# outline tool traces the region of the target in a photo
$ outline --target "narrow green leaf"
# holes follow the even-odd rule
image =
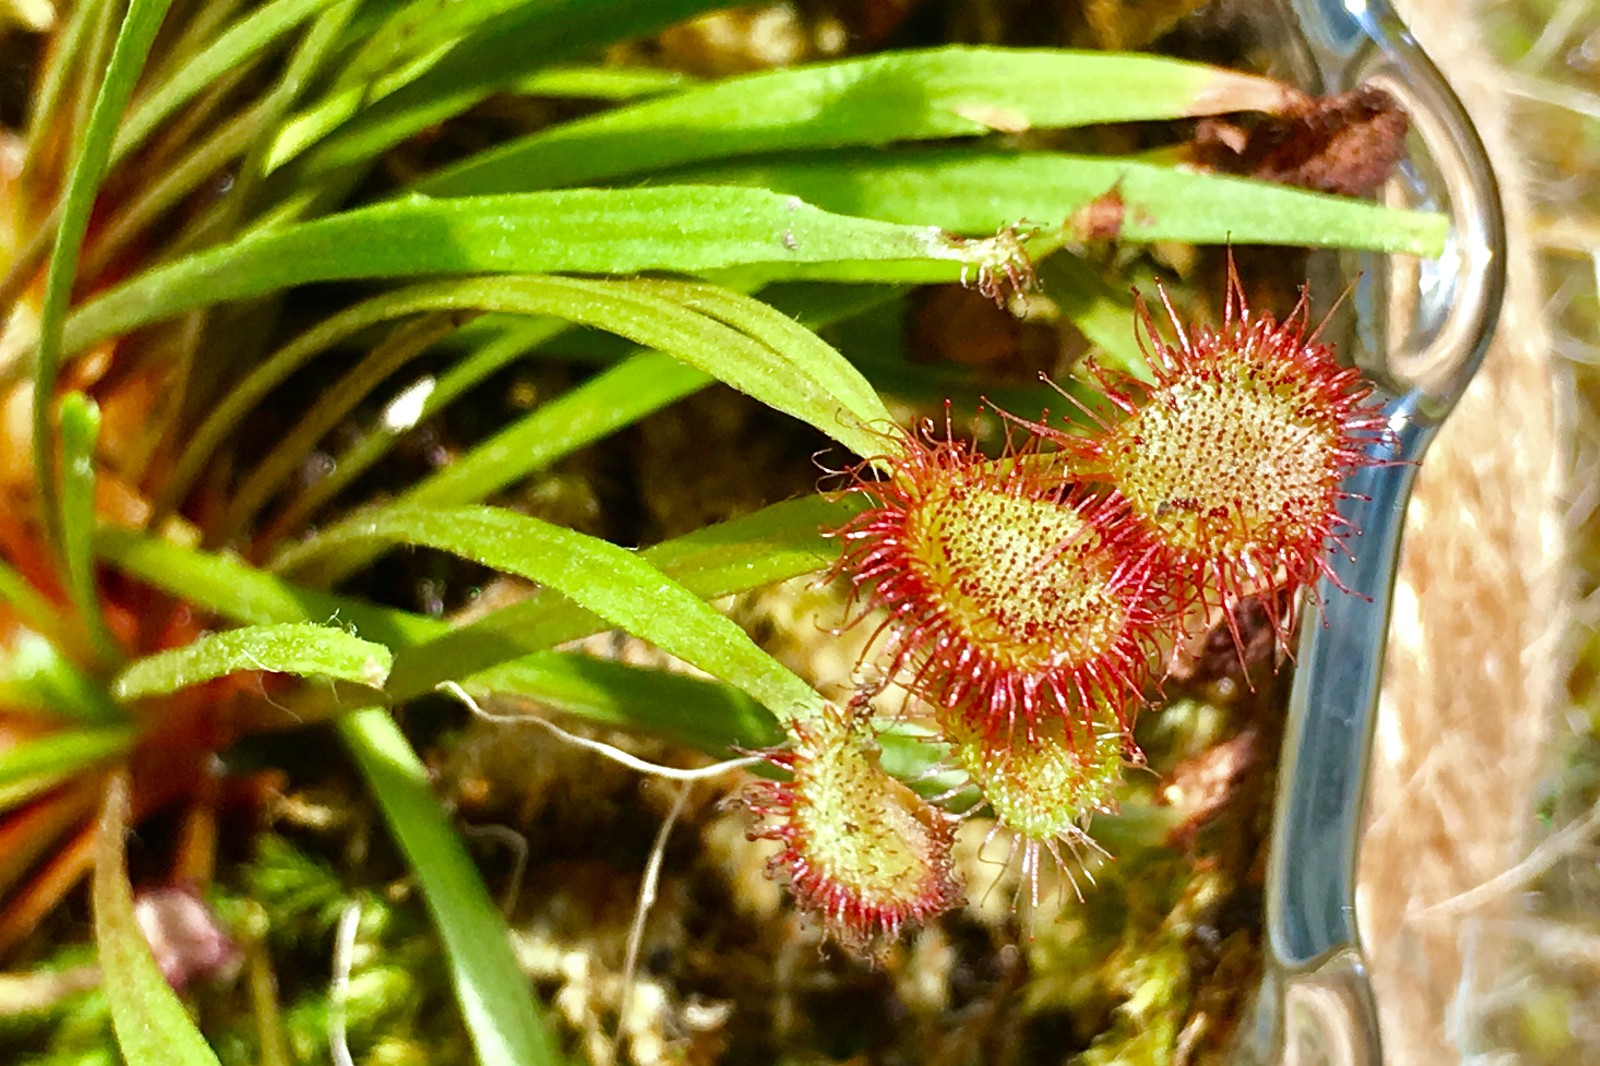
[[[96,548],[102,557],[116,567],[186,601],[245,625],[303,622],[339,628],[391,648],[411,646],[439,636],[450,628],[441,621],[321,591],[297,586],[231,556],[203,552],[149,534],[103,526],[96,532]]]
[[[131,725],[63,730],[14,743],[0,753],[0,810],[9,809],[89,767],[121,754],[131,748],[139,734]]]
[[[380,515],[359,516],[313,540],[352,543],[367,541],[428,547],[448,552],[536,582],[562,594],[585,609],[745,691],[778,714],[788,716],[816,709],[821,700],[811,687],[756,646],[740,628],[690,590],[668,578],[639,555],[593,537],[512,512],[484,507],[443,508],[397,508]]]
[[[712,526],[639,552],[641,559],[700,598],[709,600],[825,569],[837,558],[837,544],[823,536],[822,529],[839,527],[863,506],[859,496],[832,501],[817,496],[775,505],[749,516]],[[598,614],[543,589],[524,601],[416,647],[398,651],[387,691],[398,701],[428,692],[445,680],[464,680],[481,671],[607,628]]]
[[[383,73],[401,67],[408,67],[446,49],[483,24],[514,10],[528,0],[411,0],[400,5],[377,25],[366,29],[363,39],[340,71],[334,86],[367,85]]]
[[[62,474],[62,549],[65,565],[68,594],[88,633],[96,654],[103,663],[114,664],[123,658],[122,651],[107,627],[98,592],[92,546],[92,532],[96,522],[94,500],[96,474],[94,453],[100,427],[100,412],[94,402],[81,392],[72,392],[62,399],[60,410]]]
[[[388,826],[407,858],[443,942],[445,960],[481,1066],[542,1066],[559,1062],[558,1051],[537,1010],[526,979],[512,951],[509,928],[495,906],[443,808],[431,790],[427,771],[385,710],[370,708],[343,715],[336,726],[384,813]]]
[[[119,160],[138,147],[164,122],[228,72],[251,61],[325,8],[339,0],[271,0],[230,26],[199,54],[177,70],[169,80],[157,86],[131,111],[117,136],[111,158]]]
[[[128,665],[116,678],[110,689],[114,698],[123,702],[167,694],[239,671],[256,670],[345,680],[375,688],[383,686],[393,659],[388,647],[356,637],[340,628],[302,623],[249,626],[199,637],[184,646],[147,656]]]
[[[874,389],[851,363],[804,325],[784,313],[750,297],[718,285],[660,279],[642,279],[634,283],[634,288],[701,312],[738,329],[765,343],[776,356],[770,367],[785,391],[807,394],[803,402],[792,405],[766,400],[770,405],[796,415],[825,432],[839,419],[828,409],[842,407],[856,422],[881,433],[893,425],[893,418]],[[721,367],[727,361],[710,356],[697,363],[727,383],[759,399],[774,394],[772,388],[742,383],[749,371],[741,364]],[[886,438],[854,442],[858,450],[865,443],[870,453],[883,450]]]
[[[212,531],[216,540],[226,542],[235,538],[315,450],[319,441],[332,432],[367,395],[462,323],[460,314],[441,312],[414,319],[397,326],[300,413],[293,425],[274,441],[259,462],[232,489],[226,511]]]
[[[229,72],[252,61],[322,10],[340,0],[271,0],[234,23],[198,55],[177,70],[172,77],[154,88],[132,109],[117,135],[112,152],[112,160],[119,160],[144,143],[148,136],[167,119]]]
[[[517,81],[512,87],[518,94],[541,97],[610,100],[622,101],[641,97],[664,95],[686,89],[699,83],[696,78],[681,72],[647,67],[563,66],[538,71]]]
[[[61,646],[44,635],[27,630],[17,633],[0,651],[0,703],[9,711],[19,711],[88,723],[114,723],[126,720],[126,714],[106,697],[103,686],[83,673],[64,655]]]
[[[315,514],[387,454],[406,432],[430,419],[496,371],[568,329],[568,324],[557,319],[535,317],[502,329],[465,358],[437,376],[425,375],[413,381],[390,400],[381,421],[365,430],[365,435],[335,458],[331,472],[300,491],[273,520],[272,531],[298,531]],[[527,462],[518,465],[516,454],[506,454],[512,466],[521,465],[520,474],[485,462],[481,477],[468,480],[475,485],[507,478],[478,496],[430,502],[477,502],[527,472],[553,460],[549,452],[536,445],[564,442],[581,448],[587,424],[581,420],[575,425],[562,424],[560,433],[549,428],[529,445]],[[423,480],[402,496],[402,502],[423,502],[407,498],[438,478],[449,475],[513,431],[513,425]],[[517,424],[539,419],[542,406]],[[419,394],[422,400],[413,406],[411,401]]]
[[[625,729],[649,731],[681,745],[694,748],[716,757],[727,757],[730,746],[757,748],[779,743],[785,734],[774,715],[742,692],[726,684],[657,669],[650,669],[580,654],[546,652],[524,657],[473,677],[472,687],[483,692],[532,700],[541,710],[557,711]]]
[[[43,596],[24,576],[0,557],[0,604],[7,608],[26,627],[58,644],[70,644],[69,631],[62,618],[60,609]]]
[[[705,373],[655,353],[641,353],[628,358],[533,411],[401,494],[392,506],[440,506],[480,502],[519,479],[691,393],[713,379]],[[861,380],[854,368],[837,369],[838,354],[809,332],[857,314],[888,299],[895,290],[832,286],[797,286],[772,292],[778,308],[704,285],[660,290],[655,282],[635,282],[692,304],[770,341],[788,340],[808,358],[777,380],[816,384],[826,379],[858,409],[870,411],[877,398],[860,394]],[[510,331],[440,377],[416,416],[424,418],[527,345],[554,335],[555,324],[536,319]],[[384,426],[335,462],[335,472],[305,492],[274,521],[274,529],[297,529],[314,510],[368,466],[399,430]],[[320,582],[331,585],[372,558],[372,551],[341,552],[337,566],[319,565]],[[741,349],[735,345],[711,344],[699,366],[716,368]],[[824,394],[811,410],[818,420],[835,404]]]
[[[1156,56],[1090,52],[954,47],[925,51],[907,51],[743,76],[548,129],[477,155],[417,183],[418,191],[441,196],[475,195],[602,183],[623,176],[710,160],[793,150],[946,138],[1129,121],[1166,119],[1245,110],[1279,110],[1299,94],[1276,81]]]
[[[571,272],[617,275],[652,270],[691,272],[755,263],[819,263],[838,260],[934,260],[949,263],[953,274],[991,264],[992,250],[952,239],[932,228],[844,217],[821,212],[794,198],[754,188],[668,187],[621,190],[577,190],[437,201],[417,198],[360,209],[251,236],[148,271],[106,293],[74,314],[66,334],[66,351],[73,352],[131,329],[203,306],[242,299],[309,282],[430,274]]]
[[[492,93],[545,66],[584,54],[606,44],[652,33],[708,9],[724,5],[720,0],[528,0],[501,16],[484,23],[420,75],[376,102],[335,93],[328,101],[308,109],[305,122],[286,125],[282,144],[274,145],[273,160],[279,163],[292,156],[297,147],[320,141],[299,169],[303,182],[314,184],[327,172],[368,163],[389,147],[470,107]]]
[[[170,0],[130,0],[74,163],[70,170],[62,202],[62,214],[45,280],[33,379],[32,441],[41,506],[51,543],[61,547],[64,516],[60,513],[57,484],[52,465],[56,452],[50,423],[57,375],[63,351],[63,334],[81,247],[99,187],[107,166],[113,137]]]
[[[436,286],[418,285],[386,293],[361,302],[318,323],[267,357],[240,380],[232,383],[215,408],[189,436],[156,504],[158,513],[167,514],[183,499],[195,481],[215,457],[224,440],[235,431],[245,416],[279,385],[314,358],[362,330],[386,320],[460,306],[450,300],[449,293]]]
[[[337,624],[397,651],[386,691],[396,702],[429,692],[445,680],[466,680],[479,672],[607,628],[607,621],[551,590],[539,590],[524,601],[464,627],[299,586],[230,557],[203,552],[145,534],[104,527],[96,534],[97,551],[113,565],[162,589],[237,622],[255,625],[301,621]],[[824,569],[837,557],[836,543],[824,537],[821,530],[841,526],[864,504],[855,496],[832,502],[819,496],[777,504],[749,516],[712,526],[639,552],[638,557],[704,599],[712,599]]]
[[[786,316],[747,297],[703,286],[676,286],[644,280],[617,281],[552,277],[473,278],[417,287],[366,303],[317,327],[275,354],[256,374],[250,375],[199,429],[177,463],[173,480],[180,488],[161,499],[164,506],[173,505],[241,415],[262,398],[282,376],[360,324],[396,313],[469,308],[555,317],[605,330],[669,355],[719,379],[782,412],[805,421],[860,454],[875,454],[885,446],[879,427],[891,421],[889,412],[857,371],[836,352]],[[327,413],[340,408],[346,393],[361,390],[370,379],[359,366],[289,439],[270,469],[249,479],[233,503],[233,521],[263,503],[281,481],[294,456],[306,454],[328,425]],[[662,372],[666,392],[697,387],[690,373]],[[708,308],[706,315],[682,305],[685,300]],[[649,391],[666,403],[662,389],[650,385]],[[445,473],[446,480],[466,477]]]
[[[130,803],[128,780],[123,773],[112,778],[99,816],[92,892],[95,934],[105,991],[119,1048],[128,1066],[219,1066],[217,1060],[157,966],[135,916],[132,892],[126,869],[124,839],[128,825]]]
[[[639,420],[700,389],[714,380],[710,375],[658,351],[638,354],[548,402],[405,492],[399,502],[406,506],[439,506],[477,502],[515,482],[523,476]]]
[[[1441,253],[1449,222],[1444,215],[1384,208],[1366,201],[1323,195],[1275,184],[1124,159],[1038,153],[908,150],[897,152],[842,152],[820,157],[699,169],[674,175],[672,180],[755,186],[790,193],[830,211],[891,222],[930,224],[958,233],[985,234],[1024,220],[1047,228],[1062,225],[1071,236],[1114,236],[1124,240],[1348,247],[1432,257]],[[1097,203],[1119,205],[1114,226],[1102,213],[1094,226],[1078,213]]]

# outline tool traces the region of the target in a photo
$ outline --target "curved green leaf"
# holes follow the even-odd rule
[[[519,697],[535,703],[540,710],[556,711],[631,730],[645,730],[716,757],[725,757],[730,747],[759,748],[780,743],[785,732],[774,715],[742,692],[726,684],[659,669],[652,669],[582,654],[543,652],[518,659],[473,677],[471,687],[487,693]]]
[[[286,125],[270,152],[274,167],[314,144],[300,171],[306,185],[320,184],[320,176],[339,168],[363,166],[389,147],[474,105],[492,92],[515,85],[519,79],[546,66],[618,40],[645,35],[722,4],[723,0],[524,0],[515,7],[476,25],[471,33],[453,42],[436,62],[425,62],[413,77],[397,77],[382,85],[389,93],[377,100],[372,83],[337,89]],[[498,0],[485,4],[461,5],[468,13],[488,11]]]
[[[121,754],[132,747],[138,736],[134,726],[122,725],[88,729],[72,729],[49,733],[16,743],[0,752],[0,810],[8,809],[50,788],[87,767]]]
[[[337,0],[272,0],[234,23],[203,51],[181,67],[167,80],[155,88],[132,109],[117,135],[112,152],[112,160],[119,160],[141,145],[158,126],[182,107],[214,84],[221,76],[254,59],[282,38]]]
[[[9,638],[5,646],[0,647],[0,704],[9,712],[23,712],[82,722],[120,722],[126,719],[125,712],[108,699],[101,683],[78,669],[55,641],[40,633],[24,630]]]
[[[806,158],[698,169],[673,175],[670,180],[757,186],[792,194],[832,212],[893,222],[931,224],[958,233],[983,234],[1023,221],[1047,228],[1064,226],[1070,238],[1115,237],[1125,240],[1347,247],[1431,257],[1440,254],[1449,226],[1444,215],[1384,208],[1370,202],[1310,192],[1280,185],[1126,159],[1039,152],[1016,153],[905,149],[897,152],[846,152]]]
[[[991,250],[947,237],[935,229],[831,215],[790,197],[754,188],[668,187],[622,190],[578,190],[437,201],[419,197],[357,210],[252,235],[147,272],[99,297],[74,314],[66,332],[66,351],[73,351],[181,312],[316,281],[410,277],[427,274],[564,272],[626,275],[649,270],[692,272],[745,264],[924,259],[949,263],[953,274],[990,264]]]
[[[336,726],[382,808],[388,826],[408,860],[444,945],[444,956],[481,1066],[544,1066],[561,1061],[556,1047],[544,1024],[511,947],[510,932],[430,784],[428,772],[386,710],[369,707],[341,716]]]
[[[1299,94],[1272,80],[1156,56],[1070,51],[953,47],[885,54],[743,76],[548,129],[475,156],[418,182],[415,188],[430,195],[461,196],[583,185],[690,163],[777,151],[983,135],[994,132],[1174,118],[1247,110],[1278,110]]]
[[[860,496],[835,500],[812,496],[775,505],[751,515],[712,526],[641,551],[638,557],[698,597],[709,600],[825,569],[837,558],[837,543],[826,538],[821,531],[842,525],[865,504]],[[522,602],[399,653],[387,689],[396,701],[428,692],[445,680],[466,680],[479,672],[607,628],[599,614],[543,589]]]
[[[672,286],[664,282],[541,277],[471,278],[416,287],[368,302],[318,327],[280,351],[198,430],[196,440],[217,444],[240,414],[269,391],[274,380],[359,323],[399,313],[467,308],[555,317],[605,330],[672,356],[782,412],[805,421],[861,455],[882,451],[886,438],[872,426],[887,424],[892,418],[872,388],[842,356],[786,316],[750,298],[704,285]],[[260,504],[283,477],[283,462],[272,477],[255,478],[240,495],[251,507]],[[188,484],[203,466],[207,453],[194,445],[186,448],[177,468],[180,484]],[[319,433],[299,435],[299,455],[311,447]],[[705,307],[706,313],[684,306],[685,302]],[[689,375],[673,375],[685,384]]]
[[[170,0],[130,0],[75,160],[69,172],[40,310],[33,382],[32,443],[41,507],[51,541],[59,546],[63,533],[55,474],[51,467],[56,454],[51,424],[57,374],[65,347],[63,335],[81,248],[100,185],[108,165],[113,139],[153,40],[162,23]]]
[[[128,825],[130,802],[126,775],[113,776],[99,816],[92,890],[95,938],[104,979],[102,985],[108,1000],[117,1044],[128,1066],[219,1066],[218,1061],[159,969],[137,921],[126,868],[124,839]]]
[[[398,508],[374,516],[356,516],[336,533],[324,533],[312,542],[333,540],[334,545],[375,542],[431,547],[549,586],[588,611],[733,684],[784,717],[820,707],[820,698],[807,684],[765,653],[733,622],[636,554],[601,540],[524,515],[482,506],[446,509]]]
[[[63,398],[60,407],[62,510],[63,519],[62,542],[68,594],[102,663],[115,664],[123,659],[122,651],[107,626],[99,598],[91,541],[95,520],[95,449],[100,427],[99,407],[83,393],[74,391]]]
[[[122,702],[166,694],[239,671],[258,670],[345,680],[377,688],[385,682],[393,659],[389,649],[335,627],[301,623],[245,627],[200,637],[186,645],[131,662],[117,677],[111,687],[113,697]]]

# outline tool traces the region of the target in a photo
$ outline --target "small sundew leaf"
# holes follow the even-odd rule
[[[357,516],[320,540],[336,536],[342,542],[370,541],[431,547],[549,586],[589,611],[745,691],[779,715],[807,714],[821,707],[821,698],[803,681],[763,651],[729,619],[636,554],[602,540],[509,511],[485,507],[399,508],[374,516]]]
[[[66,327],[64,349],[68,353],[185,311],[318,281],[408,277],[426,274],[571,272],[622,275],[654,270],[692,273],[741,265],[928,259],[949,264],[952,274],[992,266],[993,250],[953,239],[934,228],[831,215],[794,198],[761,189],[665,186],[622,190],[580,189],[506,196],[439,200],[417,198],[365,208],[251,235],[146,272],[97,298],[75,313]]]
[[[987,234],[1023,218],[1042,227],[1064,226],[1075,237],[1118,237],[1125,240],[1347,247],[1431,257],[1440,254],[1449,224],[1444,215],[1386,208],[1365,201],[1338,197],[1273,184],[1126,159],[1045,153],[957,152],[945,150],[909,150],[892,153],[832,153],[825,157],[734,165],[675,173],[671,180],[750,185],[790,193],[825,210],[883,221],[929,223],[960,234]],[[1115,227],[1086,210],[1113,192],[1121,203]]]
[[[393,659],[388,648],[333,627],[299,623],[246,627],[201,637],[185,646],[152,655],[131,663],[115,680],[110,691],[121,703],[170,693],[238,671],[255,670],[334,678],[377,688],[385,682]]]
[[[113,776],[99,816],[92,892],[96,943],[117,1044],[128,1066],[219,1066],[218,1061],[162,974],[136,919],[132,892],[126,869],[124,839],[130,814],[129,786],[125,774]]]
[[[1164,119],[1246,110],[1277,110],[1299,94],[1276,81],[1159,57],[1091,52],[958,47],[894,53],[744,76],[558,126],[477,155],[421,181],[417,190],[433,195],[461,196],[588,184],[689,163],[779,151],[945,138],[1128,121]]]

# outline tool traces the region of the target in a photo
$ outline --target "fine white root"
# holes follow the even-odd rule
[[[330,988],[327,1026],[331,1055],[335,1066],[355,1066],[348,1044],[346,1013],[346,1001],[353,962],[354,947],[361,916],[360,903],[350,902],[342,913],[337,927],[333,961],[333,973]]]
[[[455,681],[440,683],[438,689],[457,698],[477,716],[485,720],[498,723],[536,724],[567,742],[595,753],[641,773],[666,779],[685,782],[709,779],[763,761],[758,756],[746,756],[692,769],[676,768],[650,762],[609,744],[575,735],[544,719],[534,716],[496,714],[485,709]]]

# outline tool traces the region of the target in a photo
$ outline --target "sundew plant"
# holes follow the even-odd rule
[[[18,991],[0,997],[6,1061],[168,1063],[690,1061],[844,1060],[878,1045],[799,1011],[742,1002],[775,951],[896,992],[930,1061],[1026,1061],[1032,1045],[993,1019],[1056,1018],[1054,1059],[1169,1062],[1175,1047],[1219,1048],[1251,972],[1247,845],[1206,843],[1207,820],[1243,794],[1236,824],[1255,825],[1272,743],[1273,660],[1287,651],[1298,598],[1347,539],[1337,483],[1380,434],[1368,395],[1280,283],[1310,247],[1437,255],[1443,219],[1212,169],[1194,146],[1195,119],[1290,124],[1316,102],[1268,77],[1150,53],[1008,46],[963,4],[777,5],[728,13],[703,0],[88,0],[72,8],[13,4],[7,41],[29,88],[5,110],[0,315],[0,948]],[[681,784],[649,823],[736,824],[725,864],[768,863],[792,901],[751,919],[731,888],[697,889],[679,975],[649,930],[668,833],[625,871],[646,892],[608,985],[530,914],[591,876],[524,817],[517,877],[480,845],[474,794],[452,770],[472,728],[509,715],[530,775],[586,745]],[[917,944],[953,943],[1017,869],[984,933],[996,958],[1028,961],[924,1002],[897,985]],[[635,831],[573,794],[551,814],[613,843]],[[1259,263],[1278,263],[1275,293],[1246,301]],[[992,858],[975,863],[959,843],[968,824]]]

